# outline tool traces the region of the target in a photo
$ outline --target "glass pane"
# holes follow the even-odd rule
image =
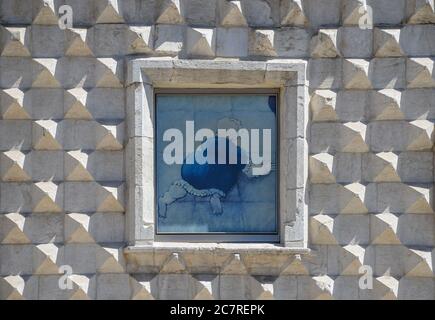
[[[159,94],[156,97],[156,144],[157,230],[157,234],[188,233],[272,234],[277,234],[277,157],[276,153],[277,133],[277,95],[260,94]]]

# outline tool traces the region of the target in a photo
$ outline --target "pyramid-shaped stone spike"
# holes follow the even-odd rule
[[[39,182],[35,183],[32,192],[33,208],[33,212],[62,212],[62,202],[60,193],[61,191],[59,185],[56,184],[50,181],[46,182]]]
[[[196,300],[212,300],[214,299],[213,294],[213,281],[212,279],[194,278],[197,280],[196,283],[196,290],[193,299]]]
[[[171,274],[178,273],[183,273],[187,272],[186,265],[182,257],[177,253],[171,253],[167,259],[166,259],[161,268],[160,273],[167,273]]]
[[[3,288],[0,291],[0,300],[22,300],[26,298],[24,298],[25,280],[21,275],[11,275],[4,277],[0,277],[0,288]]]
[[[274,47],[274,38],[275,34],[274,30],[263,30],[257,29],[259,30],[254,30],[250,31],[249,36],[249,54],[255,56],[278,56]]]
[[[181,11],[180,0],[163,0],[161,3],[161,7],[159,13],[156,23],[163,24],[182,24],[184,21],[183,16],[182,18]]]
[[[133,277],[130,277],[130,285],[132,293],[131,298],[133,300],[153,300],[155,299],[153,295],[151,293],[151,279],[147,279],[147,280],[140,279],[140,280]]]
[[[310,217],[310,224],[309,233],[311,237],[313,243],[318,244],[338,244],[337,240],[333,233],[334,224],[334,220],[331,216],[321,214]]]
[[[77,213],[69,213],[65,215],[65,226],[64,224],[65,232],[65,242],[70,243],[94,243],[95,241],[90,232],[90,226],[91,216],[87,214]]]
[[[389,213],[379,213],[381,214],[372,215],[370,220],[371,226],[371,244],[389,244],[393,245],[401,243],[397,235],[398,227],[398,218],[396,215]]]
[[[390,276],[383,276],[375,278],[374,290],[381,296],[377,297],[382,300],[396,300],[398,296],[399,282],[398,280]]]
[[[316,90],[312,96],[310,100],[310,106],[312,114],[312,121],[333,121],[337,120],[336,105],[336,96],[337,96],[336,92],[329,90]]]
[[[343,14],[342,12],[343,18],[343,24],[346,25],[358,25],[360,22],[362,17],[368,14],[368,9],[369,11],[366,0],[348,0],[343,3]]]
[[[33,258],[35,274],[59,274],[59,266],[57,265],[59,258],[59,247],[51,242],[47,244],[40,244],[35,246],[34,249]]]
[[[369,67],[370,63],[368,60],[360,59],[343,59],[343,65],[344,85],[346,89],[371,89],[372,85],[369,79]]]
[[[412,193],[413,197],[411,198],[415,201],[407,208],[406,213],[433,213],[433,209],[432,209],[430,196],[432,188],[428,187],[407,185],[410,189],[408,192]]]
[[[36,150],[59,150],[63,148],[56,138],[58,134],[58,123],[52,120],[38,120],[33,122],[32,133],[33,137],[33,148]]]
[[[24,228],[26,219],[24,216],[18,213],[8,213],[10,214],[5,214],[1,220],[0,229],[3,236],[0,240],[0,244],[26,244],[30,243],[30,239],[26,236]]]
[[[122,204],[123,200],[123,194],[124,190],[123,185],[115,186],[102,186],[102,184],[98,190],[97,199],[98,206],[97,207],[97,212],[123,212],[124,208]]]
[[[0,153],[0,179],[4,181],[14,181],[18,182],[31,181],[31,175],[25,169],[25,161],[27,154],[26,154],[19,150],[11,150]]]
[[[72,29],[66,29],[66,37],[65,56],[93,56],[93,53],[89,46],[88,47],[87,41],[88,29],[79,29],[76,28]]]
[[[252,299],[257,300],[273,300],[274,298],[274,286],[273,282],[272,282],[262,279],[251,278],[252,281],[251,286]]]
[[[131,53],[148,53],[152,52],[153,38],[152,31],[152,27],[146,26],[140,26],[142,27],[134,26],[130,26],[128,29],[128,45],[129,43],[128,52]]]
[[[92,115],[86,107],[88,92],[82,88],[74,88],[65,91],[64,102],[64,119],[72,119],[91,120],[93,119]]]
[[[55,0],[36,0],[32,1],[32,5],[34,12],[33,24],[48,25],[58,25],[58,17],[56,13]]]
[[[365,197],[366,186],[360,183],[352,183],[342,186],[345,192],[341,198],[342,204],[341,208],[340,213],[347,213],[351,214],[354,213],[359,214],[364,213],[368,213],[368,210],[364,203]]]
[[[407,150],[424,150],[428,149],[428,150],[432,149],[433,145],[434,128],[434,124],[430,121],[426,120],[416,120],[409,123],[410,124],[409,133],[408,137],[409,137],[407,148]]]
[[[281,3],[281,25],[296,26],[308,26],[308,20],[306,17],[302,4],[302,0],[283,0]]]
[[[0,90],[0,118],[7,120],[26,120],[31,118],[28,112],[24,107],[24,98],[25,92],[18,88],[9,88],[11,89]]]
[[[413,2],[410,2],[414,4],[414,9],[412,14],[409,18],[408,20],[408,24],[416,24],[435,23],[435,1],[433,0],[417,0]]]
[[[374,28],[374,51],[376,57],[396,57],[405,56],[400,45],[400,35],[401,29],[386,29]]]
[[[57,64],[59,60],[50,58],[43,58],[39,59],[33,59],[34,63],[32,69],[33,78],[32,87],[35,88],[60,88],[60,84],[56,77],[56,70]]]
[[[342,143],[342,152],[368,152],[369,148],[366,142],[366,135],[367,125],[361,122],[349,122],[343,124]]]
[[[73,283],[73,287],[72,292],[69,298],[69,300],[90,300],[91,298],[89,296],[90,284],[91,278],[85,275],[79,275],[73,274],[68,277],[72,282]]]
[[[175,252],[173,252],[167,257],[160,270],[160,273],[185,273],[187,269],[186,268],[186,264],[184,261],[183,257],[179,254]]]
[[[123,248],[115,247],[101,246],[97,252],[97,268],[98,272],[105,273],[121,273],[125,272],[125,263],[123,253]]]
[[[320,29],[317,35],[313,36],[310,43],[310,49],[311,57],[316,58],[332,58],[336,57],[340,55],[337,45],[338,33],[337,29]]]
[[[89,154],[79,150],[70,151],[65,153],[65,161],[64,165],[65,175],[65,179],[68,181],[93,181],[94,179],[90,173],[87,169]]]
[[[95,0],[95,11],[96,23],[100,24],[109,23],[123,23],[124,21],[119,9],[119,0]]]
[[[406,266],[406,271],[405,277],[426,277],[430,278],[434,276],[432,260],[432,252],[428,250],[426,251],[414,249],[409,249],[409,253],[405,262]]]
[[[312,277],[313,285],[310,291],[311,291],[311,295],[312,299],[317,300],[328,300],[333,299],[334,280],[330,277],[326,275],[321,275],[323,276],[316,276]]]
[[[404,114],[400,108],[402,95],[402,92],[394,89],[385,89],[381,90],[372,92],[372,99],[370,107],[370,116],[375,120],[400,120],[404,119]]]
[[[189,55],[194,56],[202,56],[207,57],[205,56],[211,57],[215,55],[215,29],[193,28],[187,28],[187,41],[186,50]]]
[[[219,4],[219,11],[221,20],[220,21],[221,25],[226,27],[247,26],[247,22],[244,16],[243,10],[242,8],[241,1],[220,1]]]
[[[122,141],[122,136],[121,138],[123,127],[123,123],[116,125],[99,125],[96,129],[96,136],[97,140],[96,149],[99,150],[119,150],[123,148]]]
[[[406,70],[407,84],[408,88],[431,88],[435,87],[434,71],[435,67],[434,60],[430,58],[408,58],[406,65]]]
[[[231,255],[230,256],[224,263],[221,268],[221,273],[224,274],[234,274],[239,275],[248,273],[245,265],[240,255],[241,254],[236,253]]]
[[[309,158],[309,163],[310,181],[313,183],[335,183],[336,179],[333,173],[333,168],[334,156],[330,154],[326,153],[318,153],[320,154],[311,155]]]
[[[112,58],[98,58],[97,61],[95,70],[96,86],[98,87],[121,88],[122,86],[121,81],[118,77],[118,69],[120,62]]]
[[[370,162],[370,169],[373,173],[373,178],[372,176],[373,181],[378,182],[400,182],[400,178],[397,171],[398,167],[398,162],[399,158],[398,155],[392,152],[380,152],[372,155],[372,160],[374,160]]]
[[[355,245],[351,244],[353,245],[348,245],[344,246],[341,250],[342,250],[340,257],[340,261],[343,267],[341,271],[340,275],[360,275],[359,269],[364,263],[365,249],[359,245]]]
[[[285,263],[281,269],[280,274],[280,276],[287,275],[306,275],[310,274],[308,269],[303,262],[302,259],[301,255],[297,254],[296,255],[289,257],[289,258]]]
[[[26,34],[29,29],[22,27],[4,27],[0,26],[0,56],[30,57],[30,53],[28,48],[26,46]]]

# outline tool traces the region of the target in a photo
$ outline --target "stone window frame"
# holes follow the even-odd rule
[[[308,114],[307,101],[308,91],[305,79],[306,62],[302,60],[241,61],[197,60],[174,60],[163,58],[131,58],[127,63],[126,90],[126,107],[127,141],[125,151],[126,193],[126,239],[129,246],[127,250],[163,248],[173,251],[184,248],[217,247],[232,250],[239,248],[257,250],[300,250],[304,252],[308,250],[308,207],[307,203],[308,167],[308,145],[307,140]],[[214,244],[189,241],[175,242],[160,242],[156,239],[155,222],[154,127],[154,103],[155,89],[220,89],[224,90],[247,89],[275,89],[279,90],[279,160],[279,227],[280,243],[218,243]]]

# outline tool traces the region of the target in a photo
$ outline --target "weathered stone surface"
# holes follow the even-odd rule
[[[92,0],[57,1],[53,0],[1,0],[0,5],[0,299],[434,299],[434,212],[433,208],[435,92],[434,60],[434,0],[239,0]],[[280,196],[282,244],[200,244],[153,242],[155,232],[153,164],[154,114],[154,88],[161,87],[280,88],[281,163]],[[360,266],[371,266],[374,272],[373,290],[359,289]],[[59,28],[60,6],[66,4],[73,8],[73,26],[66,29]],[[72,289],[60,290],[61,265],[72,266]],[[132,65],[140,72],[132,74]]]

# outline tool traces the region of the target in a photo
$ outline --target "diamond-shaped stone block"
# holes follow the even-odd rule
[[[93,181],[94,179],[90,173],[87,169],[88,161],[89,157],[89,153],[83,152],[79,150],[70,151],[65,153],[65,161],[64,165],[65,175],[65,179],[68,181]]]
[[[215,55],[216,40],[215,29],[195,28],[188,28],[187,31],[186,50],[189,56],[196,56],[211,57]]]
[[[9,88],[11,89],[0,90],[0,117],[6,120],[21,120],[30,119],[31,117],[28,110],[24,106],[24,102],[25,92],[18,88]]]
[[[34,268],[34,274],[59,274],[59,267],[58,265],[60,257],[60,247],[52,243],[42,244],[34,246],[33,258]]]
[[[312,37],[310,45],[310,49],[311,57],[316,58],[334,58],[340,55],[337,45],[338,37],[338,33],[337,29],[320,29],[316,35]]]
[[[244,16],[243,9],[241,1],[220,1],[219,4],[220,22],[222,26],[228,27],[243,26],[247,26],[247,22]]]
[[[69,213],[65,215],[64,229],[65,227],[65,241],[68,243],[94,243],[95,241],[90,232],[90,224],[91,216],[87,214],[77,213]]]
[[[88,109],[86,105],[87,102],[88,92],[82,88],[74,88],[65,91],[64,98],[64,119],[70,119],[91,120],[93,119],[92,115]]]
[[[370,61],[362,59],[343,59],[343,77],[344,87],[347,89],[371,89],[372,85],[369,77],[369,73]]]
[[[164,0],[159,2],[160,5],[158,15],[158,19],[157,17],[156,23],[163,24],[181,24],[185,21],[181,13],[181,11],[180,0]]]
[[[336,92],[329,90],[316,90],[313,94],[310,100],[310,106],[312,114],[312,120],[317,122],[318,121],[337,121],[336,104],[336,99],[337,95]]]
[[[342,152],[367,152],[369,149],[368,145],[366,141],[367,137],[366,133],[367,131],[367,125],[361,122],[349,122],[343,124],[340,136],[341,148]]]
[[[56,69],[58,65],[59,60],[50,58],[40,58],[38,59],[33,59],[32,72],[32,88],[60,88],[60,83],[56,77]]]
[[[148,26],[129,26],[127,34],[128,48],[128,52],[132,54],[142,53],[144,54],[152,52],[153,38],[152,27]]]
[[[431,88],[435,87],[435,75],[434,71],[435,67],[435,63],[433,59],[429,58],[408,58],[406,65],[406,72],[407,84],[408,88]]]
[[[320,214],[315,216],[310,217],[309,226],[309,232],[312,243],[319,244],[334,244],[334,245],[338,244],[337,240],[334,235],[334,218],[327,215]]]
[[[32,2],[33,14],[33,24],[48,25],[58,25],[58,18],[56,10],[56,5],[55,7],[56,1],[54,0],[36,0]]]
[[[403,51],[400,45],[400,35],[401,29],[386,29],[374,28],[374,53],[376,57],[399,57],[404,55]]]
[[[398,223],[399,219],[396,215],[389,213],[381,213],[370,216],[371,230],[371,240],[372,244],[383,244],[394,245],[401,244],[397,234],[398,228]]]
[[[255,56],[278,56],[274,46],[275,30],[267,30],[259,29],[257,30],[251,30],[249,34],[249,46],[248,50],[250,55]]]
[[[27,33],[28,29],[23,27],[0,27],[0,56],[30,57],[28,45]]]
[[[33,148],[36,150],[58,150],[63,149],[58,139],[60,139],[58,131],[59,123],[55,121],[51,120],[39,120],[33,122],[32,134],[33,144]]]
[[[377,91],[372,91],[371,95],[370,114],[370,118],[374,120],[400,120],[404,119],[404,115],[400,107],[401,106],[402,92],[398,90],[392,89],[385,89]]]
[[[33,185],[32,194],[33,208],[33,212],[53,212],[57,213],[62,211],[63,200],[63,196],[62,191],[60,185],[50,181],[45,182],[38,182]]]
[[[95,0],[95,14],[96,22],[101,24],[106,23],[123,23],[124,20],[120,12],[119,3],[120,5],[120,0]]]
[[[416,24],[435,23],[435,4],[434,0],[417,0],[413,1],[410,1],[410,5],[414,7],[411,10],[411,14],[408,20],[408,24]]]
[[[8,213],[10,214],[5,214],[0,217],[0,244],[26,244],[31,242],[25,233],[25,227],[26,217],[18,213]]]
[[[105,273],[125,273],[125,264],[123,252],[123,247],[104,246],[100,246],[97,251],[97,268],[98,272]]]
[[[73,29],[67,29],[65,35],[66,35],[65,56],[93,56],[93,53],[89,46],[88,41],[88,29],[81,29],[75,28]]]
[[[27,154],[19,150],[11,150],[0,153],[0,180],[7,181],[14,181],[18,182],[31,181],[31,175],[26,169],[26,158]]]
[[[335,183],[336,179],[333,173],[334,156],[330,154],[326,153],[321,153],[317,154],[309,156],[309,169],[310,181],[313,183]]]
[[[281,0],[281,6],[280,10],[281,14],[281,25],[296,26],[307,26],[309,23],[305,13],[302,0]]]

